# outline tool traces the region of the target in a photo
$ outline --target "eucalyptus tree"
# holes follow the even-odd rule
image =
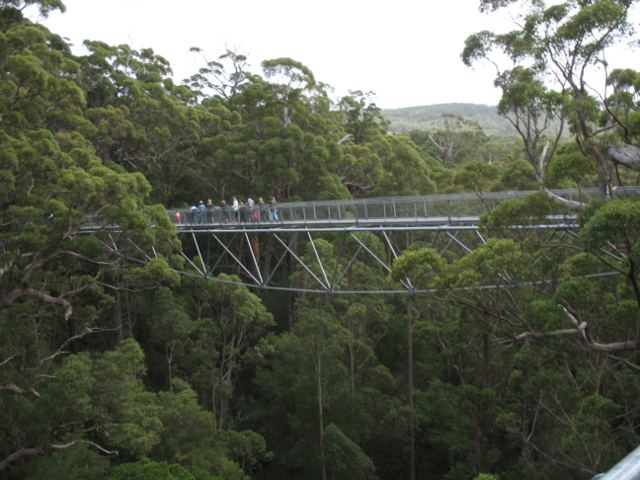
[[[262,67],[265,76],[275,88],[278,99],[282,106],[282,121],[286,127],[292,122],[292,118],[296,111],[295,104],[297,100],[307,95],[326,95],[321,84],[316,82],[313,72],[305,65],[297,61],[290,58],[278,58],[262,61]]]
[[[240,374],[249,363],[258,340],[273,326],[273,318],[257,296],[244,287],[204,280],[192,280],[185,283],[184,287],[187,304],[187,310],[195,322],[188,343],[189,353],[181,364],[186,376],[193,377],[191,381],[201,392],[203,403],[212,410],[214,428],[220,430],[233,427],[233,419],[240,415],[236,400]],[[217,279],[221,282],[233,282],[236,278],[222,275]]]
[[[176,86],[170,79],[171,69],[167,61],[149,49],[137,51],[126,45],[111,46],[95,41],[85,41],[89,53],[78,60],[82,63],[83,85],[87,91],[88,105],[87,115],[94,127],[87,133],[104,162],[116,162],[128,170],[142,172],[154,186],[152,194],[154,199],[168,205],[193,202],[195,194],[205,199],[212,194],[209,184],[214,182],[212,166],[206,157],[208,141],[225,132],[221,125],[232,116],[222,105],[209,106],[191,105],[197,94],[185,86]]]
[[[599,122],[601,112],[606,111],[607,49],[627,38],[630,32],[629,11],[635,2],[631,0],[601,0],[585,2],[571,0],[547,6],[542,2],[530,2],[515,0],[482,0],[480,4],[481,11],[490,12],[513,5],[521,7],[515,31],[497,34],[489,31],[479,32],[468,37],[462,57],[467,66],[481,59],[492,61],[498,70],[496,83],[503,91],[500,108],[518,129],[525,143],[528,158],[536,169],[538,177],[542,177],[549,161],[556,149],[562,132],[562,121],[566,119],[581,151],[595,163],[603,193],[610,193],[614,179],[611,160],[607,152],[611,140],[607,140],[601,135],[612,129],[614,117],[606,114],[603,122]],[[504,54],[511,63],[511,68],[502,70],[493,55],[496,51]],[[554,124],[549,121],[555,117],[559,126],[547,140],[544,133]],[[604,78],[596,85],[598,73]]]
[[[50,13],[57,10],[63,12],[67,9],[61,0],[2,0],[0,3],[0,7],[7,12],[9,8],[14,8],[21,12],[27,8],[32,6],[37,7],[40,14],[46,16]]]
[[[609,146],[608,152],[616,163],[616,173],[620,183],[625,179],[621,179],[618,165],[623,165],[636,171],[635,176],[630,176],[629,183],[639,181],[637,172],[640,168],[640,150],[637,146],[639,133],[637,120],[639,107],[639,73],[631,69],[616,69],[609,75],[608,82],[614,91],[606,100],[605,105],[608,117],[612,119],[619,141]]]
[[[107,389],[104,373],[94,369],[88,356],[73,356],[61,362],[62,358],[81,349],[97,332],[110,332],[96,341],[106,349],[124,336],[116,292],[128,288],[148,288],[161,278],[171,283],[177,277],[167,268],[176,243],[175,234],[162,208],[148,204],[150,185],[140,173],[127,173],[102,163],[90,141],[83,135],[91,125],[84,116],[85,94],[79,86],[80,66],[63,40],[39,25],[32,24],[10,9],[2,8],[2,19],[12,19],[1,26],[2,48],[0,82],[3,92],[0,104],[0,162],[2,185],[0,200],[0,327],[3,333],[0,343],[0,402],[3,418],[0,445],[0,467],[6,472],[24,464],[31,458],[82,445],[109,453],[130,441],[113,430],[108,440],[95,432],[109,430],[107,424],[120,422],[108,414],[98,414],[92,391],[95,377]],[[111,250],[103,245],[104,237],[83,235],[81,229],[102,223],[119,225],[122,230],[111,237]],[[158,258],[148,262],[139,252],[159,245]],[[128,258],[136,258],[143,263],[123,273]],[[125,397],[117,408],[127,409]]]
[[[233,105],[235,98],[249,80],[251,76],[247,56],[229,48],[215,60],[204,59],[206,65],[199,69],[197,73],[185,80],[188,85],[202,97],[207,98],[211,92],[223,99],[228,105]],[[203,55],[202,50],[198,47],[192,47],[189,51]]]
[[[449,114],[442,114],[442,120],[437,127],[422,131],[417,130],[409,132],[410,138],[426,153],[439,160],[447,167],[458,166],[469,161],[480,160],[490,163],[500,160],[503,154],[496,147],[497,138],[491,138],[477,122],[460,116]]]
[[[443,368],[424,390],[417,389],[417,414],[430,442],[448,450],[461,461],[451,467],[450,477],[463,478],[482,472],[500,473],[515,467],[522,478],[569,476],[585,479],[609,467],[634,444],[637,415],[629,402],[639,387],[630,372],[637,368],[638,275],[635,254],[639,242],[635,215],[637,199],[614,200],[600,206],[594,205],[585,217],[583,231],[572,240],[548,237],[544,232],[512,230],[511,226],[538,221],[562,209],[543,192],[524,199],[505,203],[482,218],[487,230],[483,235],[486,243],[458,259],[447,260],[430,247],[407,252],[394,264],[394,277],[411,276],[418,288],[432,288],[427,309],[419,309],[427,320],[434,318],[434,312],[447,311],[445,324],[432,321],[431,333],[438,336],[436,347],[442,349]],[[453,405],[470,413],[459,421],[449,410]]]
[[[231,110],[236,120],[229,132],[216,136],[202,145],[212,155],[216,168],[220,173],[218,181],[225,184],[225,190],[236,192],[243,196],[274,195],[279,199],[300,198],[339,198],[348,196],[347,190],[341,185],[337,174],[332,171],[329,161],[336,148],[328,134],[331,125],[329,120],[329,100],[322,86],[316,82],[310,70],[298,62],[288,59],[277,59],[264,62],[265,78],[255,75],[250,76],[240,92],[236,95]]]

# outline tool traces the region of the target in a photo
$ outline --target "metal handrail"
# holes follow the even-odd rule
[[[278,217],[277,223],[310,225],[319,224],[360,224],[373,222],[386,224],[437,223],[444,224],[456,222],[477,222],[480,215],[495,207],[504,200],[522,198],[536,191],[508,191],[504,192],[446,194],[436,194],[417,196],[404,196],[333,200],[301,201],[281,203],[276,206]],[[171,209],[167,211],[173,222],[179,225],[225,225],[242,223],[267,225],[273,223],[269,221],[270,204],[254,204],[252,208],[245,207],[245,215],[258,211],[259,220],[237,218],[231,205],[222,206],[218,205],[193,212],[188,209]],[[596,188],[574,189],[553,190],[554,193],[569,200],[584,200],[600,196],[601,192]],[[614,198],[640,194],[640,186],[620,187],[614,191]],[[573,220],[575,215],[564,216]]]
[[[595,475],[592,480],[636,480],[640,479],[640,446],[638,446],[609,470],[608,472]]]

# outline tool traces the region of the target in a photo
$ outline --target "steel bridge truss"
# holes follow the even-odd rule
[[[522,198],[532,192],[495,192],[484,194],[453,194],[286,203],[278,205],[276,218],[267,215],[266,207],[258,207],[257,217],[237,215],[226,206],[194,211],[169,210],[168,214],[182,242],[181,252],[188,269],[179,273],[245,285],[251,288],[334,294],[382,294],[419,293],[429,291],[409,278],[396,281],[390,275],[394,260],[408,249],[425,246],[433,248],[450,262],[485,244],[488,234],[505,238],[534,238],[539,245],[579,249],[578,222],[574,214],[566,213],[533,220],[534,224],[509,226],[489,233],[481,226],[480,215],[506,200]],[[152,247],[149,253],[129,239],[117,225],[88,224],[80,232],[95,235],[112,254],[141,263],[151,260],[157,254]],[[563,198],[579,200],[599,194],[596,189],[554,191]],[[624,254],[613,244],[595,254],[619,261],[624,260]],[[363,266],[379,274],[370,284],[359,282],[356,273]],[[617,188],[614,198],[640,195],[640,186]],[[546,255],[546,248],[541,248],[532,262],[537,263]],[[217,277],[221,273],[238,275],[238,281]],[[618,274],[616,272],[603,272],[595,276]],[[504,287],[513,284],[505,277]],[[486,289],[499,287],[487,284]]]
[[[410,294],[431,292],[408,278],[397,281],[391,280],[392,265],[394,260],[409,248],[425,245],[436,250],[445,258],[452,260],[468,254],[486,242],[487,232],[477,225],[436,226],[435,227],[417,226],[375,226],[344,228],[312,228],[303,226],[283,228],[252,228],[247,226],[228,229],[204,228],[181,233],[183,248],[182,255],[190,268],[190,273],[206,278],[216,278],[219,273],[236,274],[242,279],[238,282],[251,288],[297,292],[333,294]],[[576,224],[553,223],[546,225],[527,225],[510,227],[502,231],[503,237],[534,236],[541,245],[574,245],[578,237]],[[383,277],[375,285],[355,286],[348,280],[356,264],[363,264]],[[599,254],[621,261],[625,255],[612,245],[607,249],[603,249]],[[544,251],[533,259],[532,267],[541,260]],[[610,276],[618,272],[603,272],[594,276]],[[506,276],[504,286],[514,286]],[[487,285],[481,288],[496,288],[498,285]],[[300,273],[291,281],[293,272]]]

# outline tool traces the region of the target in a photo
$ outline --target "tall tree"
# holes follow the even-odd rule
[[[503,87],[502,109],[518,120],[522,111],[526,127],[524,138],[530,138],[531,158],[537,162],[537,170],[542,171],[540,159],[545,160],[557,143],[557,137],[550,139],[551,150],[544,148],[545,142],[534,141],[543,131],[538,120],[558,112],[566,116],[577,143],[584,154],[590,157],[595,164],[603,193],[610,194],[613,180],[612,164],[607,152],[607,146],[598,141],[603,132],[611,130],[613,122],[607,121],[602,126],[598,121],[600,112],[604,109],[607,64],[606,59],[607,48],[626,38],[630,31],[629,10],[635,2],[631,0],[601,0],[586,2],[572,0],[546,7],[543,2],[532,2],[484,0],[479,3],[482,11],[493,11],[515,4],[519,5],[521,14],[517,29],[504,34],[497,34],[487,31],[477,33],[468,37],[462,56],[464,62],[468,65],[479,59],[490,59],[492,51],[497,50],[504,53],[516,67],[497,77],[496,83]],[[602,77],[601,84],[593,85],[592,77],[600,71]]]

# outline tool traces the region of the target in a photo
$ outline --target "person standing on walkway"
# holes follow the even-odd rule
[[[190,205],[190,220],[192,224],[195,224],[197,220],[196,218],[197,214],[197,208],[195,203],[192,203],[191,207]]]
[[[279,221],[279,218],[277,208],[277,204],[276,200],[274,196],[271,196],[269,202],[269,220],[272,221]]]
[[[198,223],[202,224],[206,223],[206,207],[203,201],[201,200],[200,199],[198,207],[199,213],[199,221]]]
[[[243,223],[247,223],[247,208],[244,202],[240,200],[239,205],[239,221]]]
[[[232,208],[234,216],[234,220],[237,222],[241,221],[240,220],[239,213],[239,203],[236,197],[234,196],[233,195],[232,204]]]
[[[230,209],[229,205],[227,205],[225,200],[223,198],[221,201],[220,208],[222,212],[224,222],[226,223],[230,223],[230,214],[229,209]]]
[[[262,197],[261,196],[257,198],[259,199],[258,200],[259,218],[261,222],[266,222],[268,219],[268,217],[266,205]]]
[[[206,205],[207,217],[207,222],[209,223],[213,223],[213,212],[214,206],[211,198],[208,198],[207,201]]]
[[[246,205],[247,211],[247,218],[249,222],[249,223],[253,222],[253,214],[255,202],[254,201],[250,196],[248,196]]]

